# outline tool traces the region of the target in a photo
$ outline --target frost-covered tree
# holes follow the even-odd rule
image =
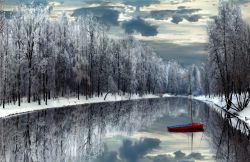
[[[1,86],[0,92],[3,105],[7,102],[14,102],[18,101],[18,105],[21,105],[22,99],[26,97],[28,102],[35,101],[41,104],[43,100],[47,104],[48,99],[64,96],[77,96],[84,95],[88,98],[98,94],[98,96],[110,93],[122,95],[127,94],[165,93],[166,89],[166,66],[160,58],[146,45],[130,36],[118,39],[109,37],[107,33],[108,28],[96,20],[91,16],[81,17],[74,21],[70,21],[65,13],[59,20],[55,21],[50,19],[48,9],[40,7],[36,8],[20,7],[15,12],[11,19],[6,20],[4,31],[1,34],[0,40],[1,46]]]
[[[240,110],[244,109],[248,104],[250,100],[249,75],[250,66],[249,43],[249,27],[242,18],[241,13],[239,6],[232,2],[221,1],[220,3],[218,16],[216,16],[215,20],[210,24],[208,28],[209,42],[209,67],[210,75],[213,80],[213,89],[216,89],[215,93],[223,95],[227,104],[226,107],[228,109],[232,108]],[[232,103],[232,98],[234,94],[237,99],[237,105]]]

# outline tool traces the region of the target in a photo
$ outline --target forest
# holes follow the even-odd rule
[[[14,103],[20,106],[23,101],[40,103],[44,101],[45,105],[49,99],[54,99],[60,97],[76,97],[85,96],[87,99],[96,96],[107,96],[108,94],[125,95],[139,94],[141,96],[145,94],[155,94],[160,95],[166,93],[177,95],[214,95],[224,97],[227,109],[243,110],[247,106],[250,101],[250,28],[242,17],[240,8],[235,2],[220,2],[218,15],[213,18],[209,23],[207,28],[208,40],[208,57],[207,62],[200,66],[193,65],[188,67],[183,67],[175,61],[170,60],[167,62],[162,60],[147,44],[136,39],[129,35],[119,38],[113,37],[108,34],[109,27],[95,19],[92,15],[76,18],[74,21],[65,14],[57,20],[51,19],[49,13],[49,8],[39,7],[18,7],[10,19],[4,18],[1,19],[0,55],[1,59],[0,66],[0,95],[2,107],[5,107],[6,103]],[[233,98],[236,98],[237,104],[232,102]]]
[[[40,104],[50,99],[67,96],[73,96],[78,97],[83,94],[87,98],[95,96],[105,95],[109,93],[121,95],[128,94],[160,94],[169,92],[176,94],[181,94],[189,93],[188,87],[190,79],[189,78],[191,71],[195,77],[192,77],[193,82],[200,82],[200,73],[198,68],[194,66],[187,70],[182,67],[173,61],[165,64],[155,53],[152,49],[145,44],[135,39],[131,36],[124,36],[124,38],[113,38],[107,35],[108,27],[98,22],[93,16],[81,17],[76,20],[70,20],[65,14],[57,21],[50,19],[48,9],[39,7],[33,8],[21,7],[16,10],[11,19],[4,19],[3,29],[1,33],[0,42],[2,48],[0,50],[1,58],[0,67],[1,85],[0,90],[2,107],[7,103],[13,103],[20,105],[24,100],[28,102],[36,102]],[[200,94],[202,89],[196,85],[194,92]]]

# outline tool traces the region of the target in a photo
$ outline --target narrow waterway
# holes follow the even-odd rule
[[[230,122],[205,104],[198,101],[192,101],[193,108],[192,111],[194,122],[200,122],[205,124],[205,131],[196,133],[171,133],[167,131],[166,126],[171,125],[190,122],[190,100],[183,98],[165,98],[161,99],[154,99],[108,103],[102,103],[45,110],[4,119],[0,119],[0,161],[3,162],[167,162],[202,161],[210,162],[214,161],[245,162],[249,161],[250,157],[250,146],[249,139],[238,131],[230,127]]]

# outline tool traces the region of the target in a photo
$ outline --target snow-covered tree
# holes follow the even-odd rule
[[[249,76],[250,65],[249,67],[250,62],[249,47],[250,49],[249,40],[249,33],[250,29],[248,25],[246,24],[242,18],[240,8],[238,5],[233,2],[220,1],[218,17],[217,15],[215,19],[208,27],[209,43],[209,67],[210,75],[213,80],[213,85],[216,89],[215,93],[219,94],[223,94],[227,104],[227,109],[233,108],[240,110],[244,109],[248,104],[250,100]],[[234,94],[238,102],[236,106],[232,102],[232,98]]]
[[[48,9],[41,7],[35,8],[19,7],[11,19],[6,20],[4,31],[1,37],[1,68],[1,93],[2,103],[18,101],[18,105],[21,105],[22,98],[27,97],[27,102],[36,101],[39,105],[43,101],[47,104],[47,99],[63,96],[71,96],[76,95],[79,99],[82,94],[87,98],[96,95],[101,95],[111,93],[116,93],[120,95],[137,93],[141,95],[148,93],[164,93],[166,81],[166,66],[160,58],[146,45],[130,36],[118,39],[109,37],[107,33],[108,28],[100,23],[91,16],[81,17],[74,21],[70,21],[65,13],[58,21],[50,20]]]

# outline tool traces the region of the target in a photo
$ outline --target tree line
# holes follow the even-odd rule
[[[0,38],[1,49],[0,50],[1,57],[0,68],[1,84],[0,89],[1,103],[4,108],[6,103],[16,103],[20,106],[22,101],[27,98],[27,103],[36,102],[39,104],[44,101],[46,105],[49,99],[68,96],[75,96],[79,99],[81,95],[85,95],[87,99],[94,96],[106,95],[110,93],[122,95],[127,94],[137,94],[141,95],[150,93],[153,94],[168,93],[179,94],[190,94],[189,86],[192,81],[193,92],[200,95],[202,91],[200,76],[200,69],[196,66],[186,69],[173,61],[169,61],[169,63],[164,63],[150,47],[130,36],[126,36],[123,38],[113,38],[107,34],[108,27],[100,23],[92,16],[80,17],[72,22],[65,14],[58,20],[51,20],[49,16],[49,10],[42,8],[26,8],[22,7],[17,9],[11,19],[5,19],[3,31]],[[187,78],[192,75],[192,80]]]
[[[5,19],[5,25],[1,34],[0,40],[1,46],[1,60],[0,65],[1,85],[0,89],[3,108],[6,102],[17,102],[19,106],[22,102],[22,98],[27,97],[28,102],[36,101],[40,104],[43,99],[47,105],[48,99],[64,96],[74,95],[78,97],[84,94],[87,98],[96,95],[100,96],[104,93],[132,94],[133,93],[143,94],[148,93],[159,93],[163,91],[165,74],[163,61],[148,47],[142,43],[129,36],[121,39],[113,39],[107,35],[107,29],[104,25],[100,24],[90,16],[83,18],[79,18],[75,21],[69,21],[66,15],[62,16],[59,21],[54,21],[49,18],[49,14],[46,9],[36,8],[19,8],[10,20]]]

